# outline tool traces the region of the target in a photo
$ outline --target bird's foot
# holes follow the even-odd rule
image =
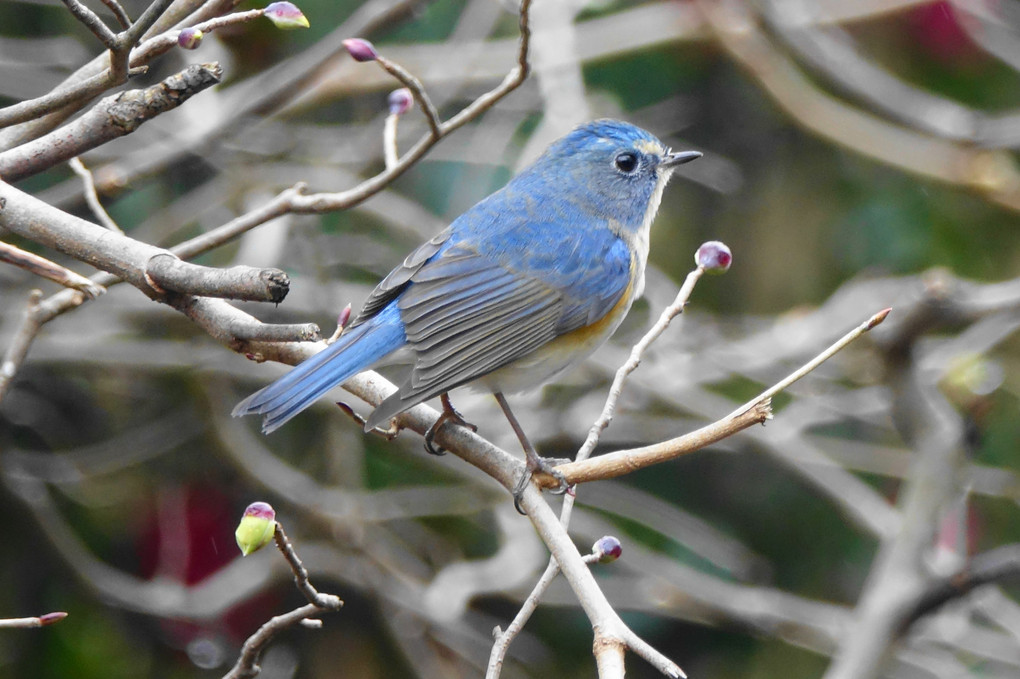
[[[434,445],[434,439],[439,430],[448,422],[458,425],[466,427],[473,432],[477,432],[477,426],[466,421],[463,417],[453,406],[447,393],[441,394],[441,400],[443,407],[443,411],[432,426],[426,432],[424,438],[424,446],[426,451],[430,454],[439,456],[445,455],[446,451],[441,447]]]
[[[559,465],[570,461],[565,458],[543,458],[532,450],[526,451],[527,456],[525,469],[521,477],[512,490],[515,509],[521,514],[525,514],[520,505],[520,501],[524,491],[534,474],[538,472],[547,474],[555,478],[558,482],[558,487],[550,492],[554,494],[563,494],[568,492],[572,489],[564,474],[555,468]]]

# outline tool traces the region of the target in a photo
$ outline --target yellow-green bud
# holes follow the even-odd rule
[[[275,510],[266,502],[254,502],[247,507],[235,533],[237,543],[244,556],[251,554],[269,543],[273,538],[275,531]]]

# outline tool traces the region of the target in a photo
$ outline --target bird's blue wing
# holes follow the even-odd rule
[[[372,415],[368,424],[379,423],[415,404],[490,373],[530,353],[559,336],[600,320],[618,303],[631,282],[631,256],[628,248],[605,224],[553,237],[554,230],[531,219],[526,234],[518,230],[493,239],[491,230],[478,239],[471,232],[457,231],[433,256],[407,277],[395,298],[414,359],[410,375],[394,396],[386,400]]]
[[[365,301],[358,315],[351,324],[349,329],[353,329],[378,313],[400,294],[408,284],[412,276],[424,266],[449,241],[452,229],[448,227],[431,239],[417,248],[409,255],[380,282]]]

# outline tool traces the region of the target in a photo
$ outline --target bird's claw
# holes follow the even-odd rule
[[[437,433],[448,422],[468,428],[473,432],[477,432],[478,428],[477,426],[465,420],[461,414],[453,407],[447,395],[444,394],[441,398],[443,405],[443,410],[438,418],[426,432],[424,436],[424,445],[426,452],[432,455],[441,456],[447,453],[442,447],[435,445],[434,440]]]
[[[537,455],[532,456],[528,455],[524,471],[512,490],[515,508],[521,515],[525,514],[521,507],[520,502],[524,491],[533,476],[537,472],[548,474],[558,481],[558,486],[549,492],[558,495],[570,492],[572,487],[568,482],[564,474],[555,467],[569,460],[554,458],[544,458]]]

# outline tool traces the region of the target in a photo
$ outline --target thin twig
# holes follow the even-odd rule
[[[594,450],[602,432],[610,424],[626,379],[639,365],[646,350],[665,330],[676,315],[682,313],[697,282],[704,273],[704,268],[699,266],[689,273],[672,303],[662,311],[658,320],[632,348],[629,358],[617,371],[602,412],[593,424],[585,441],[576,455],[574,464],[585,461]],[[543,593],[548,586],[547,577],[550,582],[560,570],[555,559],[551,558],[546,570],[524,602],[508,629],[498,636],[491,652],[488,672],[497,678],[506,653],[512,640],[521,630],[536,608]],[[576,494],[567,493],[561,506],[560,521],[565,528],[569,525]],[[536,481],[544,485],[546,475],[536,476]],[[574,483],[568,475],[566,483]],[[735,431],[723,435],[728,436]],[[562,471],[562,465],[557,469]]]
[[[74,104],[87,101],[91,99],[117,84],[108,69],[68,86],[55,89],[37,98],[23,101],[0,109],[0,128],[6,127],[41,117],[55,110]],[[149,69],[145,66],[129,69],[129,76],[142,74]]]
[[[510,644],[519,634],[538,606],[545,592],[560,572],[559,566],[555,558],[550,558],[548,565],[528,596],[522,603],[518,612],[505,631],[496,626],[493,631],[494,642],[487,667],[485,679],[499,679],[506,654]],[[582,560],[589,566],[598,561],[601,555],[595,554],[582,555]]]
[[[827,360],[864,334],[883,322],[892,309],[886,308],[872,316],[867,320],[849,332],[806,364],[728,415],[727,419],[736,417],[763,401],[770,398],[813,371],[822,363]]]
[[[331,611],[339,609],[344,603],[334,595],[320,593],[310,584],[308,571],[294,549],[285,532],[281,523],[277,521],[273,537],[277,547],[290,566],[294,575],[296,585],[309,602],[318,608]]]
[[[314,617],[324,612],[334,612],[343,607],[344,602],[337,596],[318,592],[310,583],[308,572],[286,535],[281,523],[276,521],[273,537],[277,547],[294,572],[296,586],[310,602],[285,614],[273,617],[263,625],[245,641],[237,661],[228,673],[224,675],[224,679],[237,679],[254,677],[261,671],[257,663],[261,653],[276,634],[283,630],[298,624],[308,627],[317,627],[322,624]],[[306,624],[311,622],[319,622],[319,624]]]
[[[114,15],[120,25],[124,29],[128,28],[133,23],[125,10],[117,0],[101,0]]]
[[[87,204],[101,225],[112,231],[123,233],[123,231],[109,215],[100,202],[92,173],[85,166],[78,156],[70,160],[69,164],[73,171],[82,179],[84,186],[84,196]]]
[[[965,596],[977,588],[992,583],[1001,583],[1014,582],[1020,579],[1020,544],[1011,544],[995,548],[972,557],[967,565],[962,571],[933,583],[916,601],[911,610],[906,613],[900,624],[898,635],[904,633],[908,627],[922,617],[950,602]]]
[[[517,64],[496,87],[480,96],[458,113],[441,124],[439,136],[434,136],[431,132],[420,139],[400,160],[393,168],[387,169],[347,191],[336,193],[322,193],[302,195],[292,199],[291,211],[302,213],[318,213],[346,209],[376,194],[391,183],[418,160],[440,140],[479,116],[523,83],[529,71],[527,60],[530,41],[529,12],[531,0],[522,0],[520,7],[520,41]]]
[[[667,657],[639,639],[620,618],[599,587],[586,563],[567,532],[534,484],[528,484],[522,493],[520,503],[542,540],[547,545],[593,626],[595,637],[593,646],[600,677],[623,677],[623,652],[627,647],[636,652],[666,676],[675,679],[686,676],[679,666]]]
[[[376,61],[388,72],[396,78],[409,89],[421,108],[427,120],[431,133],[432,138],[437,141],[442,135],[442,124],[438,112],[425,90],[421,82],[407,70],[398,64],[380,55],[376,57]]]
[[[725,417],[692,433],[667,441],[640,448],[607,453],[591,460],[582,460],[559,465],[555,469],[564,475],[568,483],[575,484],[617,477],[703,448],[751,426],[771,418],[771,397],[814,370],[823,362],[884,320],[891,309],[885,309],[870,318],[788,376]],[[543,487],[553,487],[558,483],[551,475],[535,474],[535,481]]]
[[[168,249],[182,259],[192,259],[226,243],[260,225],[287,214],[291,211],[291,205],[295,197],[302,195],[306,188],[305,182],[298,182],[293,186],[284,190],[267,203],[255,209],[205,233],[183,242]]]
[[[38,312],[40,307],[39,303],[42,298],[42,292],[37,289],[31,292],[19,326],[0,364],[0,402],[2,402],[29,349],[42,324]]]
[[[261,670],[258,664],[258,658],[269,643],[279,632],[308,620],[321,613],[322,609],[316,605],[310,603],[295,609],[289,612],[272,618],[264,624],[244,642],[241,652],[234,666],[224,675],[222,679],[249,679],[258,675]]]
[[[65,5],[74,17],[88,28],[102,43],[106,47],[111,50],[117,49],[117,36],[92,10],[76,0],[62,0]]]
[[[383,144],[385,167],[387,170],[391,170],[399,160],[397,145],[397,128],[400,115],[393,113],[389,113],[386,118],[384,125]]]
[[[556,466],[555,470],[562,473],[570,485],[614,478],[697,451],[757,424],[761,424],[772,418],[770,400],[755,402],[753,407],[742,412],[736,416],[728,416],[693,432],[662,442],[638,448],[622,450],[606,453],[592,459],[570,462]],[[541,487],[554,487],[558,482],[550,475],[538,473],[534,478]]]
[[[176,0],[154,0],[144,11],[134,23],[117,37],[121,48],[128,52],[136,45],[143,35]]]
[[[66,618],[68,614],[65,612],[52,612],[43,615],[24,618],[8,619],[0,619],[0,629],[21,628],[34,628],[48,626]]]
[[[21,249],[8,243],[0,241],[0,261],[6,262],[27,270],[34,274],[83,293],[91,298],[96,298],[106,290],[89,279],[47,259],[33,253]]]
[[[223,70],[214,62],[206,64],[196,64],[168,77],[161,82],[144,89],[130,90],[105,98],[81,117],[55,131],[0,154],[0,177],[7,182],[12,182],[42,171],[114,139],[130,133],[143,123],[182,104],[191,97],[219,82]]]
[[[575,456],[575,461],[583,461],[589,457],[597,445],[601,434],[611,422],[626,379],[639,365],[646,350],[664,332],[674,317],[682,313],[696,284],[704,272],[704,268],[699,266],[690,272],[685,279],[673,302],[662,311],[658,320],[633,347],[627,361],[617,370],[603,409],[600,415],[593,424],[584,443]]]

